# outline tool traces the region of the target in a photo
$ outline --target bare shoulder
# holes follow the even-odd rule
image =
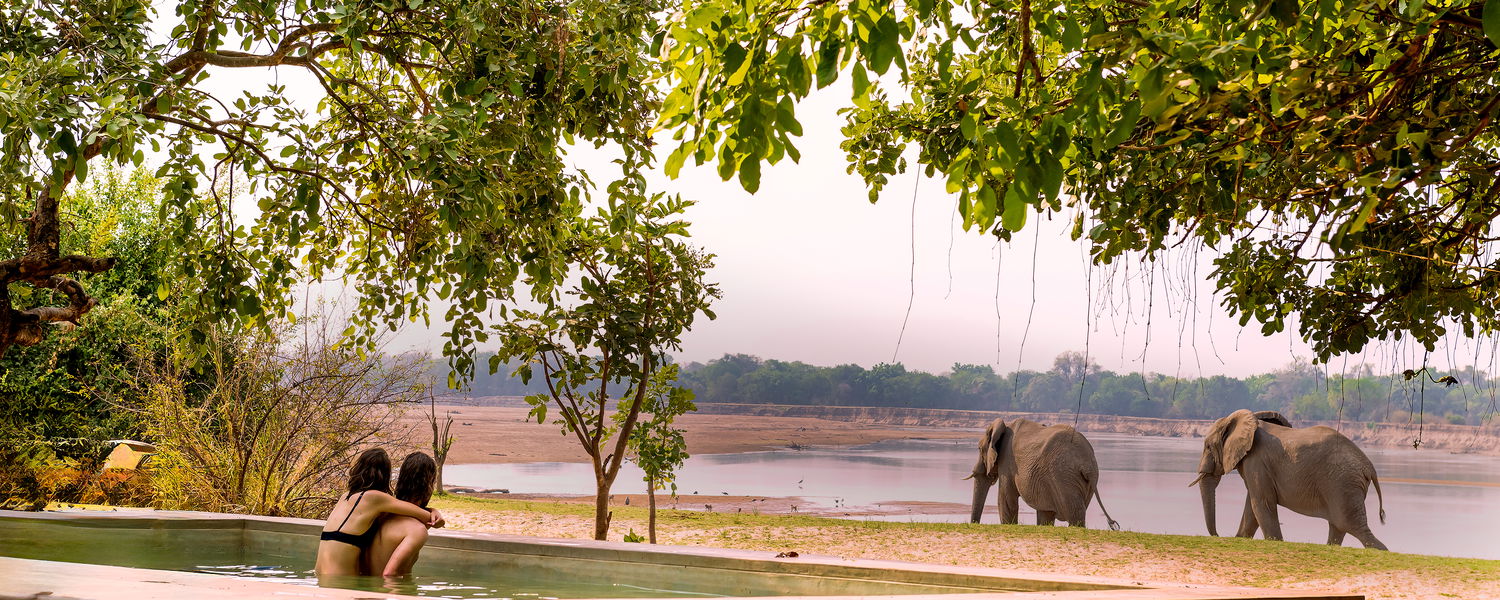
[[[394,496],[388,493],[377,490],[370,490],[363,492],[363,496],[366,501],[371,501],[382,504],[391,502],[396,500]]]

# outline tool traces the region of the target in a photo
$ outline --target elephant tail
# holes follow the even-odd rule
[[[1110,529],[1116,531],[1120,530],[1120,524],[1111,517],[1104,505],[1102,497],[1099,492],[1097,482],[1093,482],[1093,495],[1103,511]]]
[[[1378,514],[1382,526],[1386,521],[1386,514],[1383,505],[1383,495],[1378,481],[1378,477],[1372,472],[1370,476],[1371,481],[1374,485],[1377,494],[1379,510]]]

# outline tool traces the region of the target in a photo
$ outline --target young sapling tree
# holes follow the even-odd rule
[[[532,408],[530,418],[546,423],[550,407],[556,409],[552,422],[574,437],[591,460],[596,483],[595,539],[604,540],[610,524],[609,491],[627,454],[628,443],[640,417],[654,374],[666,367],[665,352],[680,349],[680,339],[700,312],[713,319],[710,303],[721,295],[717,285],[704,281],[713,257],[686,244],[688,223],[678,217],[690,203],[675,197],[639,193],[645,184],[638,177],[611,184],[609,203],[594,216],[575,225],[568,243],[568,263],[576,269],[576,284],[562,297],[553,297],[544,307],[535,310],[508,308],[509,318],[497,328],[502,346],[490,362],[491,373],[506,363],[519,365],[514,372],[527,382],[540,375],[547,391],[525,397]],[[611,418],[608,411],[617,398],[619,415]]]
[[[675,474],[689,456],[682,431],[672,426],[676,417],[695,410],[694,395],[690,389],[674,385],[679,371],[678,365],[665,365],[653,374],[644,397],[646,405],[640,408],[642,413],[649,414],[652,418],[640,422],[630,435],[629,448],[631,459],[643,470],[648,494],[648,535],[650,543],[656,544],[656,490],[666,487],[676,496]],[[619,417],[626,414],[623,409],[615,414]]]
[[[434,494],[443,494],[443,471],[447,455],[456,439],[450,434],[453,421],[451,411],[445,412],[443,421],[439,420],[436,410],[436,398],[434,394],[428,393],[428,400],[429,406],[428,421],[433,435],[431,443],[434,461],[436,465],[436,476],[434,480]]]

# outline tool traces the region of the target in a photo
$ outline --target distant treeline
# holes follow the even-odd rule
[[[900,364],[881,363],[870,368],[850,364],[827,367],[733,354],[705,363],[686,363],[679,382],[695,392],[697,402],[845,406],[897,406],[921,408],[1070,413],[1078,409],[1087,414],[1194,419],[1219,418],[1239,408],[1280,411],[1297,421],[1343,419],[1409,423],[1420,415],[1428,422],[1477,425],[1495,415],[1499,391],[1485,373],[1469,368],[1458,372],[1420,373],[1408,380],[1400,374],[1380,375],[1367,368],[1344,375],[1326,373],[1322,367],[1299,361],[1277,371],[1241,379],[1226,376],[1186,377],[1105,371],[1076,351],[1059,354],[1049,371],[1024,370],[1002,375],[987,365],[955,364],[948,373],[936,374],[910,370]],[[476,376],[469,393],[478,396],[516,396],[545,391],[540,381],[524,385],[505,368],[498,374]],[[1452,375],[1459,383],[1450,387],[1433,380]]]

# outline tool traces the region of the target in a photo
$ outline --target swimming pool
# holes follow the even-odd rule
[[[1140,597],[1146,586],[1079,577],[1032,576],[997,570],[807,556],[789,559],[762,552],[512,536],[452,531],[435,531],[422,553],[415,577],[392,582],[373,576],[318,581],[311,573],[320,521],[168,511],[125,511],[109,513],[27,513],[0,510],[0,556],[46,562],[11,561],[35,572],[40,563],[59,573],[68,573],[66,562],[129,568],[110,571],[108,576],[163,584],[152,573],[179,571],[308,586],[334,586],[402,596],[534,599],[755,597],[778,596],[939,596],[969,599],[1010,592],[1079,592],[1090,598]],[[1174,598],[1256,597],[1244,588],[1199,588],[1204,592],[1230,590],[1232,595],[1183,595],[1184,588],[1166,594]],[[67,589],[14,589],[6,577],[0,577],[0,595],[46,592],[67,595]],[[1298,593],[1260,596],[1282,598],[1356,598],[1360,596]],[[222,579],[192,579],[187,584]]]

